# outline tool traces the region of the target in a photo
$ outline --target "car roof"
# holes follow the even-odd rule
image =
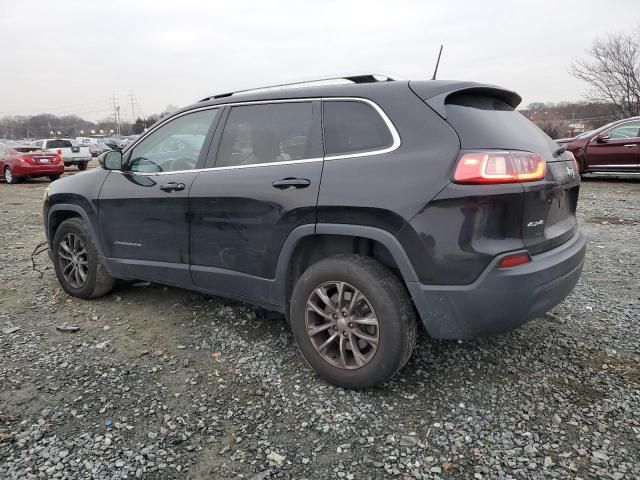
[[[338,84],[318,86],[304,86],[262,87],[253,91],[247,91],[210,96],[173,113],[181,113],[194,108],[218,105],[247,102],[277,100],[308,98],[345,97],[358,97],[375,99],[387,94],[391,94],[414,86],[420,88],[420,97],[425,99],[456,91],[474,88],[490,88],[504,90],[499,87],[475,82],[451,80],[420,80],[416,81],[400,80],[374,81],[373,82]]]

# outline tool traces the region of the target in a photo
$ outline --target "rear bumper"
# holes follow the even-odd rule
[[[92,159],[91,158],[90,156],[88,157],[63,157],[63,160],[64,164],[74,164],[88,162]]]
[[[507,269],[498,269],[497,265],[502,256],[496,257],[475,282],[469,285],[455,286],[446,285],[442,286],[426,285],[416,282],[407,282],[417,309],[429,334],[434,338],[455,339],[465,339],[507,332],[548,311],[567,297],[578,281],[582,270],[586,249],[586,236],[578,231],[572,239],[554,249],[532,256],[531,263]]]
[[[64,173],[64,166],[62,162],[58,164],[43,164],[33,165],[31,164],[27,165],[17,164],[12,167],[12,172],[15,177],[36,177],[60,174]]]

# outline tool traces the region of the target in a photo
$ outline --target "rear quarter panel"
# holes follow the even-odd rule
[[[453,129],[420,100],[408,87],[406,83],[400,83],[380,90],[376,94],[365,97],[379,105],[393,123],[400,137],[400,147],[390,153],[325,161],[318,202],[318,223],[354,224],[377,227],[396,234],[441,190],[449,183],[450,171],[459,151],[459,140]]]

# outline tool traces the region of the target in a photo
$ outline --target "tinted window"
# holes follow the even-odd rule
[[[609,131],[609,137],[613,139],[620,138],[634,138],[639,136],[640,122],[630,122],[618,126]]]
[[[218,113],[218,109],[212,109],[192,113],[181,116],[160,127],[141,141],[133,150],[128,164],[129,170],[148,173],[190,170],[195,168],[202,146],[213,121]]]
[[[350,101],[324,101],[323,106],[323,117],[325,149],[327,155],[334,155],[363,152],[385,148],[391,146],[393,142],[392,136],[385,122],[374,108],[364,102]]]
[[[42,150],[38,147],[16,147],[15,149],[17,152],[24,153],[37,151],[41,151]]]
[[[534,124],[508,104],[502,100],[491,96],[469,93],[451,94],[446,101],[446,113],[447,121],[455,130],[461,141],[461,148],[466,149],[473,149],[496,148],[503,149],[524,150],[544,155],[551,155],[559,146]]]
[[[70,148],[73,146],[72,145],[71,141],[67,140],[48,140],[47,143],[47,148],[51,149],[60,148]]]
[[[232,107],[222,137],[217,159],[216,166],[224,166],[245,165],[296,160],[311,158],[312,128],[312,105],[310,102],[280,103]]]

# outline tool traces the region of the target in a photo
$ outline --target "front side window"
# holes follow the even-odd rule
[[[609,133],[609,138],[614,139],[635,138],[640,136],[639,132],[640,130],[640,122],[630,122],[618,126],[612,129]]]
[[[312,102],[285,103],[260,104],[232,107],[224,129],[215,167],[259,164],[311,158],[312,132]]]
[[[137,145],[133,149],[128,164],[128,169],[135,172],[148,173],[153,173],[191,170],[195,168],[206,137],[212,124],[218,113],[219,109],[210,109],[187,114],[179,117],[162,126],[147,136]]]
[[[327,156],[359,153],[383,149],[389,147],[393,144],[393,137],[387,125],[378,112],[369,104],[358,101],[331,100],[323,102],[323,121],[325,145],[325,151]]]

